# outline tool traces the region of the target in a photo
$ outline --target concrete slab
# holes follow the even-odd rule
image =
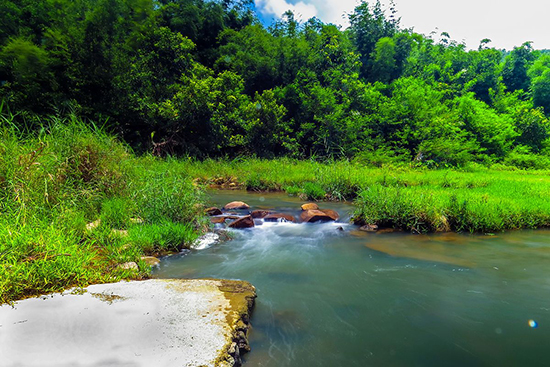
[[[255,298],[255,288],[247,282],[203,279],[199,280],[153,280],[96,285],[84,289],[19,301],[13,307],[8,305],[0,306],[0,367],[77,367],[122,366],[126,367],[153,366],[227,366],[240,365],[240,354],[248,349],[246,337],[249,329],[249,314]]]

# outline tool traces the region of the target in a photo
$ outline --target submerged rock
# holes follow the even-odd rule
[[[289,214],[279,213],[274,213],[268,215],[264,217],[264,221],[267,222],[276,222],[280,220],[290,222],[294,222],[296,221],[295,217]]]
[[[306,203],[302,205],[301,208],[303,211],[310,210],[319,210],[319,206],[315,203]]]
[[[205,213],[210,216],[221,215],[222,213],[222,212],[219,208],[215,207],[211,207],[206,209],[205,208]]]
[[[318,210],[306,210],[301,213],[300,218],[302,222],[310,223],[322,221],[334,221],[333,217],[322,211]]]
[[[251,208],[250,207],[250,206],[244,202],[240,201],[234,201],[225,205],[223,209],[226,210],[245,209]]]
[[[250,215],[237,219],[229,225],[230,228],[241,229],[250,228],[255,226],[253,218]]]

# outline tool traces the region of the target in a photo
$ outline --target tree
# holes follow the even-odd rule
[[[360,60],[362,63],[361,76],[370,81],[376,81],[376,76],[373,70],[373,58],[376,45],[379,40],[384,37],[391,37],[398,31],[400,19],[395,17],[396,12],[392,2],[390,5],[390,16],[386,17],[385,13],[379,0],[371,7],[367,2],[363,2],[355,8],[354,12],[349,16],[350,22],[350,26],[349,30],[351,38],[360,55]]]
[[[531,44],[531,42],[526,42],[518,47],[514,47],[513,51],[506,57],[502,73],[503,82],[509,91],[513,92],[519,90],[528,91],[530,83],[527,73],[528,70],[535,58]]]
[[[394,40],[388,37],[383,37],[378,40],[375,47],[372,70],[375,75],[376,80],[386,83],[390,81],[395,74],[396,66],[396,62],[395,58],[396,54],[396,46]]]

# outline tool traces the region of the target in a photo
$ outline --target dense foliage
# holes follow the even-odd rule
[[[0,0],[0,96],[16,115],[16,122],[28,129],[39,129],[40,116],[70,112],[104,122],[136,149],[160,155],[189,154],[200,157],[254,155],[262,157],[287,156],[299,158],[354,157],[379,164],[403,160],[429,166],[460,165],[473,161],[485,164],[502,163],[527,168],[546,168],[550,151],[550,56],[525,43],[508,52],[488,47],[490,40],[481,40],[478,50],[469,50],[443,33],[439,41],[403,28],[394,8],[383,9],[380,3],[360,3],[350,17],[351,27],[345,31],[314,18],[300,24],[290,12],[281,20],[266,29],[256,18],[251,0]]]

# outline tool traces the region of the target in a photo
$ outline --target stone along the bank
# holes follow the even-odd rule
[[[249,317],[256,296],[254,287],[248,281],[200,280],[151,280],[139,282],[125,282],[91,286],[86,289],[19,301],[14,306],[4,305],[0,307],[0,366],[38,367],[83,366],[224,366],[240,365],[242,353],[249,350],[248,343]]]

